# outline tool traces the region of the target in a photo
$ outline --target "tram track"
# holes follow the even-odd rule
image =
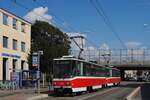
[[[87,99],[83,99],[86,100],[125,100],[128,94],[130,94],[134,89],[140,85],[141,84],[128,83],[130,84],[122,85],[121,85],[117,88],[113,89],[109,91],[107,91],[103,94],[104,93],[101,93],[98,95],[91,97]]]
[[[112,87],[109,89],[107,88],[102,91],[97,91],[97,93],[92,95],[87,96],[80,99],[77,100],[90,100],[90,98],[100,96],[102,97],[114,92],[118,91],[119,89],[119,87]],[[101,93],[99,95],[99,92],[103,92]]]
[[[83,92],[81,95],[77,95],[72,97],[73,96],[69,96],[55,97],[50,97],[50,99],[45,99],[48,100],[86,100],[93,97],[102,95],[103,96],[104,96],[109,93],[111,93],[117,91],[118,87],[113,87],[111,88],[103,88],[91,93]]]
[[[140,83],[128,82],[123,82],[119,85],[121,86],[115,87],[111,87],[99,89],[98,91],[90,93],[82,93],[81,95],[73,96],[75,97],[68,96],[58,97],[54,97],[52,96],[47,99],[44,100],[125,100],[126,96],[130,93],[137,87],[141,84]]]

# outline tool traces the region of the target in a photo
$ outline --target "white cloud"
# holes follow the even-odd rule
[[[34,23],[36,20],[43,21],[50,23],[51,23],[52,19],[52,16],[48,14],[47,15],[48,9],[48,7],[37,7],[39,8],[35,8],[31,11],[27,13],[24,17],[24,19],[32,23]]]
[[[128,48],[128,52],[127,50],[128,55],[143,55],[144,53],[144,49],[147,47],[142,47],[142,43],[138,42],[127,42],[126,44]]]
[[[143,24],[145,28],[146,27],[150,25],[149,24],[145,24],[147,23]]]
[[[100,47],[100,54],[102,55],[111,54],[109,46],[105,43],[103,43]]]
[[[131,49],[132,47],[132,49],[139,48],[140,48],[141,44],[140,42],[130,41],[132,42],[127,42],[126,44],[127,48]]]
[[[69,32],[71,33],[66,33],[69,37],[76,36],[80,36],[87,37],[87,35],[79,32]]]
[[[100,47],[100,49],[105,50],[109,50],[109,46],[105,43],[103,43]]]

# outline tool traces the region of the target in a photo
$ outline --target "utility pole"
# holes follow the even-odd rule
[[[38,63],[39,61],[38,68],[38,77],[39,75],[38,79],[39,77],[38,82],[38,94],[40,94],[40,56],[43,55],[43,51],[38,51]]]

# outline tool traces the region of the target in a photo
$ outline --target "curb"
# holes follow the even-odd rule
[[[5,97],[10,96],[16,94],[14,93],[10,93],[8,94],[4,94],[0,95],[0,97]]]
[[[33,97],[28,97],[27,100],[36,100],[46,98],[48,97],[48,94],[39,94],[41,95],[31,96]]]
[[[141,87],[140,86],[138,87],[131,92],[126,98],[126,100],[133,100],[133,99],[138,92],[140,91]]]
[[[0,92],[0,97],[5,97],[17,94],[21,93],[19,92],[11,92],[9,93],[3,93],[1,94]]]

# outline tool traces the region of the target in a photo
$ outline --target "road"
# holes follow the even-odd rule
[[[150,93],[149,95],[150,91],[150,83],[146,83],[142,85],[141,84],[141,88],[140,95],[142,100],[150,100]]]
[[[50,97],[43,100],[124,100],[129,93],[131,93],[131,91],[132,91],[137,87],[143,83],[137,82],[123,82],[119,85],[121,86],[108,88],[102,89],[101,89],[98,91],[90,93],[83,93],[82,95],[74,96],[75,97],[70,96],[58,97],[50,96]]]

